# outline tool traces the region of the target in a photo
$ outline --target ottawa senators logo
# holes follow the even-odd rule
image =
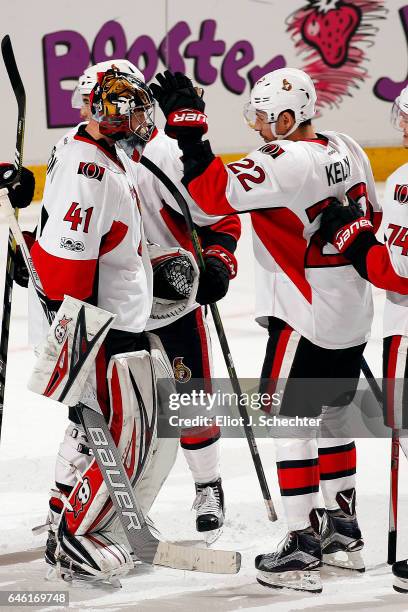
[[[176,381],[180,383],[184,383],[188,382],[191,378],[192,374],[191,369],[186,366],[183,362],[183,357],[175,357],[173,360],[173,370]]]
[[[74,517],[77,518],[79,514],[83,511],[84,506],[88,503],[91,497],[91,489],[90,484],[88,478],[85,477],[75,496],[75,500],[71,510],[74,512]]]
[[[292,85],[287,79],[283,79],[282,89],[286,91],[291,91],[292,89]]]
[[[80,162],[78,169],[77,174],[83,175],[87,178],[91,179],[95,179],[101,182],[105,172],[105,169],[101,167],[94,163]]]
[[[395,200],[401,204],[405,204],[408,203],[408,185],[406,184],[400,185],[396,184],[395,186],[394,195],[394,200]]]
[[[263,153],[268,155],[274,159],[275,159],[284,153],[285,151],[280,145],[272,143],[263,146],[258,150]]]

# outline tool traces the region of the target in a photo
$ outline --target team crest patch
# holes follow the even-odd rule
[[[265,154],[270,156],[274,159],[275,159],[281,155],[286,151],[279,145],[275,143],[268,143],[260,148],[259,151]]]
[[[180,383],[184,383],[188,382],[191,378],[192,374],[191,369],[186,366],[183,362],[183,357],[175,357],[173,360],[173,370],[176,381]]]
[[[59,320],[58,324],[55,328],[54,333],[56,339],[59,344],[62,344],[67,334],[67,328],[68,324],[72,321],[72,318],[67,319],[64,314],[61,320]]]
[[[400,185],[396,184],[395,186],[394,195],[394,200],[395,200],[401,204],[405,204],[408,203],[408,184],[404,184]]]
[[[74,517],[77,518],[79,514],[83,511],[84,506],[88,503],[91,497],[91,489],[89,481],[87,477],[85,477],[75,496],[75,501],[72,507],[74,513]]]
[[[94,163],[80,162],[77,173],[83,175],[87,178],[91,179],[95,179],[101,182],[104,175],[105,169],[101,167]]]

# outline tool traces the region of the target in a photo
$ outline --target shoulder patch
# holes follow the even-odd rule
[[[401,204],[405,204],[408,203],[408,185],[406,184],[397,184],[395,185],[394,194],[394,200],[395,200]]]
[[[285,150],[279,145],[275,143],[269,143],[259,148],[259,151],[275,159],[284,153],[285,153]]]
[[[94,163],[80,162],[77,173],[83,175],[87,178],[91,179],[95,179],[101,182],[105,172],[105,168],[101,167]]]

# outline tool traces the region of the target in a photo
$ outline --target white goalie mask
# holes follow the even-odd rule
[[[291,110],[294,114],[296,124],[284,135],[276,136],[277,139],[285,138],[297,129],[300,123],[313,118],[317,112],[315,107],[317,99],[315,87],[312,80],[306,72],[294,68],[284,68],[270,72],[257,81],[252,89],[250,102],[244,106],[244,117],[251,128],[255,127],[257,115],[263,114],[268,123],[276,123],[280,114],[284,111]]]
[[[80,108],[84,105],[83,96],[90,94],[97,81],[97,74],[101,72],[105,72],[114,66],[121,72],[134,75],[140,81],[145,82],[144,76],[139,69],[126,59],[116,59],[98,63],[89,67],[85,70],[83,74],[79,77],[77,85],[72,95],[71,104],[73,108]]]
[[[404,131],[408,126],[408,87],[405,87],[400,93],[400,94],[395,100],[392,107],[391,114],[391,122],[393,127],[399,131]]]

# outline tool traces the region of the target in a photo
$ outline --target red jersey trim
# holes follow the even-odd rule
[[[200,208],[210,215],[225,215],[236,214],[237,212],[228,201],[225,195],[228,181],[228,173],[221,159],[222,158],[216,157],[199,177],[194,178],[188,185],[188,189],[190,194]]]
[[[37,272],[40,278],[45,292],[48,298],[54,300],[63,300],[65,295],[69,295],[80,300],[85,300],[92,295],[95,274],[97,263],[97,259],[89,260],[71,260],[58,257],[51,254],[44,250],[36,240],[31,250],[31,256]]]
[[[119,245],[125,237],[127,233],[128,229],[127,225],[119,221],[113,221],[112,225],[108,233],[103,236],[99,252],[99,257],[111,251]]]
[[[278,264],[282,270],[290,279],[308,302],[312,304],[312,292],[310,284],[307,280],[304,266],[307,243],[303,235],[304,225],[292,210],[285,208],[274,208],[251,212],[252,226],[259,239]]]
[[[368,280],[377,287],[405,295],[408,295],[408,278],[400,276],[394,270],[386,245],[374,245],[369,250],[366,257],[366,265]]]
[[[210,229],[215,232],[229,235],[238,241],[241,235],[241,223],[238,215],[230,215],[218,221],[210,226]]]
[[[81,141],[94,146],[104,153],[107,157],[117,165],[120,169],[124,170],[124,168],[120,160],[112,155],[102,146],[93,140],[76,134],[74,137],[74,141],[75,140]]]

